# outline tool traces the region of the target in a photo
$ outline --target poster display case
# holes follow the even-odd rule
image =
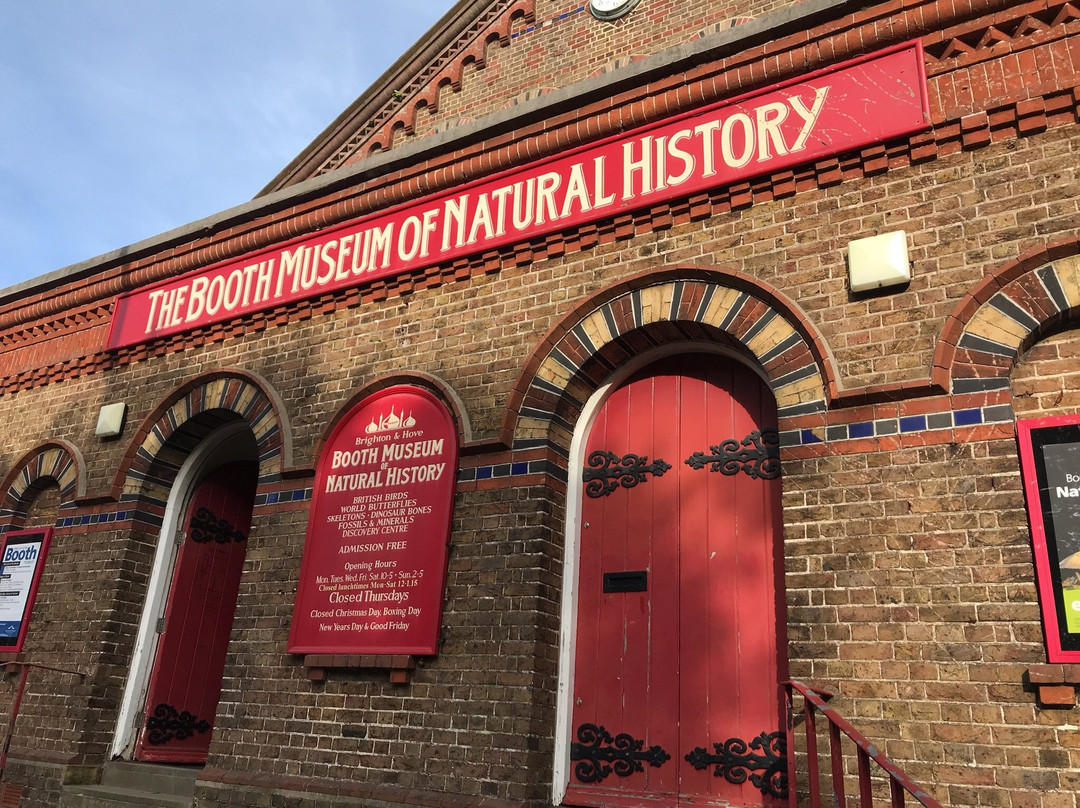
[[[0,540],[0,652],[19,652],[23,648],[30,618],[52,536],[53,528],[35,528],[7,532]]]
[[[1024,494],[1031,531],[1041,612],[1050,662],[1080,662],[1080,415],[1068,415],[1017,422],[1017,433],[1023,478]]]

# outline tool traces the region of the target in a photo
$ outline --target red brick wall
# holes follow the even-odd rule
[[[1018,418],[1034,418],[1054,415],[1080,412],[1080,331],[1073,329],[1052,335],[1035,344],[1020,357],[1012,371],[1012,383],[1013,407]]]
[[[520,800],[539,798],[543,771],[550,771],[550,737],[555,679],[557,623],[553,611],[557,600],[561,522],[547,490],[522,488],[460,495],[457,500],[440,655],[422,662],[409,686],[390,685],[387,672],[333,672],[323,684],[308,683],[299,659],[283,653],[298,570],[297,547],[306,524],[306,512],[259,520],[254,531],[233,636],[236,664],[230,665],[223,691],[223,721],[218,726],[210,765],[271,777],[275,775],[351,781],[360,789],[381,785]]]
[[[393,140],[396,147],[420,137],[518,105],[522,101],[637,61],[646,57],[730,28],[793,3],[787,2],[747,2],[681,3],[670,0],[644,0],[628,15],[612,23],[598,23],[587,10],[587,3],[558,0],[536,0],[534,22],[520,22],[511,28],[512,39],[505,47],[496,43],[486,47],[486,66],[467,66],[462,73],[460,91],[446,87],[439,93],[437,113],[425,108],[416,115],[415,133],[407,136],[403,131]]]
[[[948,36],[924,24],[935,125],[932,133],[715,193],[693,204],[649,211],[586,234],[569,234],[112,355],[102,353],[104,306],[119,286],[91,281],[56,290],[59,311],[46,317],[47,294],[0,308],[0,476],[45,440],[66,440],[82,451],[87,497],[67,512],[80,516],[118,509],[111,497],[138,427],[181,385],[223,367],[259,374],[281,397],[281,416],[291,426],[292,475],[263,485],[284,491],[309,486],[316,450],[334,416],[360,389],[387,375],[411,371],[436,376],[459,396],[474,430],[462,468],[507,462],[507,409],[547,334],[592,296],[649,270],[681,263],[737,270],[784,295],[821,340],[833,405],[826,415],[790,420],[780,428],[815,437],[784,449],[785,545],[791,672],[835,686],[841,711],[949,806],[1072,806],[1079,788],[1074,710],[1043,710],[1023,680],[1026,669],[1045,661],[1011,421],[1003,414],[970,427],[953,416],[1012,404],[1018,417],[1080,410],[1075,311],[1065,314],[1065,329],[1022,352],[1006,390],[973,396],[949,395],[949,336],[974,314],[956,308],[987,279],[1079,251],[1080,199],[1076,25],[1062,6],[1014,7],[994,28],[974,10],[950,18]],[[566,486],[558,476],[458,485],[441,654],[419,666],[407,686],[390,685],[385,673],[334,671],[323,684],[308,681],[301,660],[284,652],[307,516],[307,501],[256,508],[215,737],[199,804],[259,804],[262,788],[331,790],[393,802],[432,800],[410,789],[542,804],[550,790]],[[40,664],[74,665],[91,673],[78,687],[52,674],[34,679],[13,747],[21,759],[101,764],[107,755],[151,560],[155,531],[126,524],[58,528],[32,624],[28,658]],[[483,148],[466,144],[460,154],[404,169],[389,180],[329,193],[102,271],[148,280],[354,215],[440,164],[452,184]],[[889,294],[856,297],[847,291],[845,248],[849,239],[900,227],[908,232],[914,275],[910,286]],[[874,9],[807,32],[806,66],[854,51],[855,32],[868,32],[864,50],[903,37],[902,18]],[[645,2],[624,24],[588,29],[625,37],[597,55],[630,52],[652,24],[657,50],[694,28],[677,14],[731,14],[727,7]],[[529,42],[514,39],[439,109],[450,117],[452,102],[497,105],[533,79],[514,64]],[[917,416],[948,418],[948,425],[857,439],[848,425]],[[752,84],[756,51],[678,82]],[[118,441],[92,436],[98,407],[121,399],[129,404],[128,428]],[[498,153],[507,161],[554,148],[542,122]],[[555,55],[541,62],[563,83],[594,68]],[[533,39],[563,54],[580,16]],[[970,92],[970,79],[992,74],[1003,77],[992,98]],[[652,330],[650,340],[698,335],[672,328]],[[909,4],[950,16],[957,4]],[[1042,75],[1023,62],[1037,53]]]
[[[1076,788],[1075,774],[1042,767],[1038,750],[1059,750],[1072,715],[1039,710],[1024,685],[1026,667],[1043,659],[1043,642],[1032,577],[1032,560],[1013,441],[1001,440],[982,443],[959,443],[785,463],[785,517],[787,530],[789,619],[793,676],[841,684],[837,707],[944,803],[956,805],[1001,804],[1002,799],[1035,799],[1023,779],[1069,793]]]

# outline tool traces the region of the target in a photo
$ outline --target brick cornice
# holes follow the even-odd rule
[[[610,134],[628,122],[647,123],[813,67],[809,44],[842,27],[850,33],[838,38],[828,58],[832,61],[888,43],[883,39],[863,39],[861,26],[875,26],[881,11],[876,6],[840,21],[820,25],[810,33],[773,41],[689,71],[532,122],[512,134],[466,145],[459,152],[433,154],[427,159],[374,176],[311,192],[310,197],[283,199],[219,232],[205,232],[185,243],[103,272],[98,278],[79,280],[0,310],[0,349],[13,349],[104,323],[112,295],[292,239],[376,210],[431,194],[471,177],[489,174]],[[606,222],[390,278],[314,300],[305,301],[113,354],[103,352],[74,357],[0,377],[0,394],[177,351],[192,344],[212,343],[246,330],[257,330],[321,312],[382,300],[390,296],[589,247],[603,241],[670,227],[674,222],[703,217],[928,160],[955,151],[980,148],[998,140],[1035,134],[1047,128],[1080,120],[1080,86],[1079,82],[974,114],[937,121],[931,131],[710,192]],[[1011,29],[1028,45],[1050,36],[1048,27],[1029,35],[1019,24]],[[1058,27],[1073,25],[1067,13],[1057,13]],[[762,58],[777,72],[759,70]],[[941,68],[959,71],[961,59]],[[1072,9],[1068,3],[1057,3],[1054,9]],[[783,51],[787,60],[769,55]],[[889,393],[871,394],[871,401]]]
[[[448,87],[456,91],[461,90],[466,67],[484,68],[487,61],[486,50],[491,45],[508,46],[511,30],[520,22],[531,22],[535,16],[535,0],[499,0],[482,14],[442,53],[430,62],[401,88],[395,89],[388,100],[330,155],[320,164],[305,165],[311,176],[321,175],[361,158],[365,149],[378,151],[391,148],[397,130],[412,133],[420,108],[437,112],[441,91]]]
[[[351,308],[514,266],[587,249],[596,245],[669,228],[683,222],[750,207],[756,203],[788,197],[805,190],[825,187],[932,160],[945,154],[982,148],[994,142],[1034,135],[1053,126],[1073,125],[1080,120],[1080,85],[1008,107],[995,107],[988,114],[938,122],[932,130],[799,167],[651,208],[569,232],[552,234],[538,239],[396,276],[309,300],[295,302],[189,332],[111,352],[104,350],[0,377],[0,396],[121,366],[309,318],[322,313]],[[885,401],[912,394],[924,385],[926,395],[940,389],[940,376],[926,380],[889,386],[830,391],[839,406]],[[9,336],[18,333],[29,339],[41,338],[44,325],[62,322],[59,317],[7,332],[9,350],[24,345]],[[1032,110],[1043,126],[1025,126],[1032,117]]]
[[[513,132],[493,119],[444,144],[397,150],[374,161],[371,173],[366,163],[331,175],[331,181],[259,201],[239,214],[167,234],[156,251],[147,247],[135,260],[125,260],[126,249],[110,255],[100,268],[80,268],[83,278],[59,282],[0,307],[0,330],[35,321],[47,321],[72,308],[104,304],[116,295],[276,244],[487,175],[565,151],[570,148],[820,68],[936,29],[1009,8],[1007,0],[944,3],[940,0],[897,0],[836,17],[852,3],[824,2],[806,4],[812,13],[787,16],[778,25],[763,19],[743,25],[712,43],[679,51],[677,58],[645,59],[599,81],[587,81],[538,98],[512,110]],[[924,19],[918,27],[908,17]],[[816,22],[812,28],[794,24]]]
[[[117,351],[98,351],[0,378],[0,395],[38,387],[55,381],[82,376],[254,332],[310,318],[317,314],[354,307],[500,270],[504,267],[529,265],[532,261],[590,249],[597,244],[630,238],[637,234],[668,229],[687,220],[704,218],[816,188],[822,188],[936,159],[944,154],[979,149],[1002,140],[1034,135],[1056,125],[1072,125],[1080,120],[1080,85],[1026,103],[994,108],[988,114],[938,122],[932,130],[782,172],[651,208],[570,232],[555,233],[536,240],[510,246],[311,299],[292,302],[278,308]],[[941,388],[940,376],[892,386],[833,391],[836,405],[871,403],[913,394],[916,387],[925,386],[927,395]],[[16,334],[31,340],[42,337],[44,328],[65,321],[52,318],[3,335],[9,350],[27,344],[14,338]],[[1044,126],[1025,125],[1034,108]]]
[[[398,128],[411,134],[419,109],[437,111],[439,95],[444,86],[461,90],[465,66],[485,67],[485,46],[495,42],[505,47],[510,41],[510,32],[517,21],[532,21],[535,17],[535,0],[504,0],[493,4],[424,65],[411,63],[416,72],[409,81],[399,72],[401,86],[377,96],[377,103],[353,105],[346,121],[351,133],[339,121],[267,189],[275,189],[296,181],[297,177],[323,174],[355,160],[363,149],[373,147],[379,150],[391,148]],[[831,14],[836,18],[822,26],[822,33],[807,37],[806,42],[835,57],[843,56],[843,47],[837,48],[835,38],[846,30],[881,20],[902,8],[921,21],[904,28],[888,23],[893,35],[901,38],[925,35],[932,60],[946,60],[959,53],[985,59],[1004,41],[1039,34],[1076,18],[1075,8],[1067,2],[1030,2],[1013,7],[1007,2],[940,4],[934,0],[902,3],[882,3],[844,18],[844,3],[806,5],[805,19],[809,24]],[[782,36],[793,17],[805,18],[788,11],[763,18],[759,26],[776,33],[770,39]],[[942,24],[952,26],[947,31],[927,33],[931,26]],[[799,32],[813,29],[811,24],[799,27]],[[765,48],[767,56],[777,52],[775,48]],[[752,33],[744,40],[755,45]],[[726,37],[738,43],[741,37]]]
[[[924,43],[929,72],[949,66],[954,67],[966,66],[1000,57],[1003,50],[1014,50],[1018,44],[1052,41],[1070,33],[1076,33],[1076,24],[1080,17],[1080,6],[1073,0],[1032,0],[1028,2],[1009,4],[992,16],[981,15],[925,36]]]

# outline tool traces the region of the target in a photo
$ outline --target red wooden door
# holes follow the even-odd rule
[[[199,483],[188,504],[183,523],[183,544],[179,547],[164,620],[164,628],[159,637],[147,695],[144,724],[141,728],[135,754],[138,760],[195,763],[205,762],[218,703],[228,645],[250,525],[258,470],[252,463],[232,463],[214,470]]]
[[[778,684],[786,673],[779,471],[775,401],[765,382],[740,363],[699,355],[685,355],[656,362],[620,386],[605,402],[588,436],[582,507],[570,782],[566,802],[573,805],[608,806],[702,804],[757,806],[780,803],[785,773],[779,732],[782,726]],[[762,749],[750,745],[764,733]]]

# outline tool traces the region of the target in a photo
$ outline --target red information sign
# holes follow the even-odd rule
[[[107,346],[116,348],[183,331],[526,240],[828,157],[924,129],[930,122],[921,45],[916,41],[727,101],[508,172],[496,175],[305,238],[118,297]]]
[[[448,411],[434,396],[421,389],[401,386],[378,392],[353,409],[333,431],[319,462],[288,646],[290,653],[377,654],[433,654],[437,652],[447,560],[447,547],[457,468],[457,429]]]

